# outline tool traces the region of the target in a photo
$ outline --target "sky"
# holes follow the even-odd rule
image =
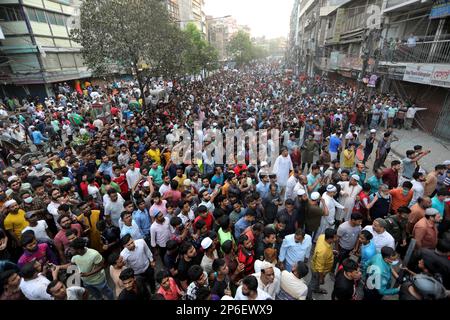
[[[251,35],[256,37],[265,36],[266,38],[287,37],[289,32],[290,15],[293,6],[294,0],[205,0],[205,14],[219,17],[227,15],[231,15],[237,20],[238,24],[247,25],[251,28]]]

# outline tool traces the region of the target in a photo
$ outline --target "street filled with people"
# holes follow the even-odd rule
[[[415,114],[427,107],[412,104],[401,97],[352,86],[323,76],[295,77],[276,60],[253,63],[239,69],[223,69],[205,78],[153,79],[142,88],[137,81],[118,80],[99,84],[86,82],[75,88],[65,83],[58,86],[53,97],[4,98],[1,105],[0,250],[0,300],[325,300],[447,300],[450,288],[450,152],[445,163],[435,163],[432,171],[425,171],[421,164],[423,157],[432,162],[433,150],[412,143],[405,155],[393,156],[392,143],[409,143],[397,140],[396,130],[412,128]],[[222,142],[216,135],[240,129],[266,133],[266,143],[257,143],[257,150],[267,150],[267,159],[251,160],[254,141],[243,138],[246,150],[219,158],[206,151]],[[192,145],[200,143],[202,153],[179,159],[180,130],[190,132]],[[28,157],[11,158],[11,150],[19,151],[27,150]]]

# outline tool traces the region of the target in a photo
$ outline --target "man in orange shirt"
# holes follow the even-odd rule
[[[426,209],[431,207],[431,200],[428,196],[423,198],[419,197],[417,203],[410,208],[411,209],[411,213],[409,215],[408,219],[407,228],[406,229],[409,234],[412,235],[414,226],[418,221],[424,217],[425,217],[425,211]]]
[[[432,208],[428,208],[425,212],[425,216],[416,223],[413,230],[413,236],[416,241],[416,248],[419,249],[424,248],[431,249],[435,249],[438,241],[438,232],[436,224],[440,222],[440,217],[439,213],[436,209]]]
[[[399,207],[405,206],[409,206],[408,205],[412,199],[413,196],[412,183],[408,181],[405,181],[402,186],[391,190],[389,192],[392,198],[391,210],[393,214],[396,214]]]

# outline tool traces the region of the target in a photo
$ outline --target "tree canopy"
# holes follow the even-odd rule
[[[261,48],[254,45],[251,40],[250,35],[244,31],[240,30],[231,39],[229,43],[227,48],[230,54],[233,58],[238,66],[241,66],[255,59],[259,59],[265,57],[267,54],[264,49]]]
[[[80,28],[72,30],[71,38],[83,46],[82,54],[87,65],[98,74],[106,74],[111,72],[114,65],[131,69],[136,74],[142,93],[145,75],[175,75],[182,70],[184,52],[188,47],[188,41],[177,25],[171,22],[166,8],[160,0],[83,0],[80,10]]]

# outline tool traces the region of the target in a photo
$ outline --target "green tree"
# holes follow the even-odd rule
[[[187,40],[188,44],[188,48],[184,54],[184,66],[185,70],[191,74],[198,74],[202,69],[211,70],[215,68],[217,64],[218,58],[218,54],[217,50],[204,40],[200,31],[194,23],[188,23],[184,31],[183,31]]]
[[[83,46],[82,54],[87,66],[96,73],[101,75],[110,73],[113,66],[118,66],[130,69],[135,73],[142,93],[144,93],[145,76],[174,75],[182,69],[183,62],[182,57],[187,47],[187,42],[180,29],[174,24],[170,22],[167,10],[161,1],[157,0],[83,0],[80,10],[80,28],[72,30],[71,38]]]
[[[233,58],[238,66],[242,66],[242,65],[247,63],[254,59],[254,48],[250,38],[249,34],[241,30],[231,38],[227,48],[230,54]]]

